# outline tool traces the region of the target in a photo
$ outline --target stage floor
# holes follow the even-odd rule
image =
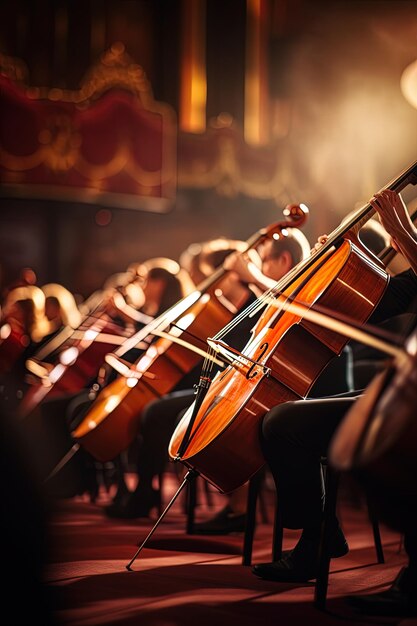
[[[345,502],[339,503],[339,516],[350,547],[349,555],[332,561],[326,612],[320,611],[313,606],[314,583],[286,584],[263,581],[252,575],[250,567],[241,565],[243,534],[237,533],[225,536],[205,536],[187,535],[185,531],[185,516],[181,502],[177,501],[133,565],[133,571],[127,571],[126,566],[151,528],[152,522],[148,519],[125,521],[108,519],[102,512],[110,494],[104,493],[92,504],[86,496],[56,500],[49,526],[49,536],[52,548],[44,574],[51,614],[57,625],[86,626],[110,625],[119,626],[219,626],[264,624],[304,626],[347,624],[388,624],[417,625],[416,619],[363,617],[354,612],[343,598],[348,594],[374,592],[387,587],[407,560],[398,534],[381,525],[386,564],[377,564],[371,527],[364,507]],[[271,560],[271,542],[274,494],[267,491],[266,498],[269,522],[258,520],[252,562],[256,563]],[[225,497],[215,492],[213,496],[214,508],[210,508],[201,493],[197,519],[205,519],[224,504]],[[297,531],[285,531],[284,549],[292,547],[298,536]],[[172,483],[166,490],[166,498],[176,487]]]

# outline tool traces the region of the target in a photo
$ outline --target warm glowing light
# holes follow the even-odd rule
[[[131,369],[115,355],[110,353],[105,356],[105,361],[119,373],[123,376],[129,377],[131,373]]]
[[[138,362],[136,365],[136,369],[141,372],[146,371],[147,369],[154,359],[154,358],[158,356],[158,349],[154,346],[150,346],[149,348],[143,356]]]
[[[42,286],[42,290],[45,294],[45,298],[55,297],[59,303],[63,322],[75,329],[81,324],[81,315],[79,311],[73,294],[60,284],[56,283],[49,283]]]
[[[131,305],[136,308],[140,308],[144,304],[145,300],[145,296],[143,290],[136,284],[130,284],[125,287],[126,294],[129,299]],[[119,295],[122,300],[124,300],[120,294],[116,294]]]
[[[407,352],[412,355],[415,355],[417,352],[417,335],[413,334],[407,341],[406,344]]]
[[[120,400],[119,396],[115,395],[111,395],[107,400],[104,407],[104,411],[107,413],[111,413],[118,405],[120,401]]]
[[[400,84],[401,90],[405,98],[413,107],[417,108],[417,60],[405,68],[402,74]]]
[[[11,327],[10,325],[6,323],[7,324],[2,325],[0,329],[0,339],[3,340],[7,339],[10,336],[11,332]]]
[[[64,365],[60,363],[60,364],[56,365],[53,369],[49,374],[49,379],[51,383],[54,383],[58,381],[64,373],[66,369]]]
[[[79,353],[78,349],[75,347],[70,347],[62,352],[60,356],[60,361],[63,365],[68,366],[74,363],[78,357]]]
[[[129,377],[128,379],[127,377],[126,383],[127,387],[132,388],[136,386],[138,382],[139,379],[134,377]]]
[[[93,341],[97,336],[99,333],[99,332],[89,329],[84,334],[84,339],[89,341]]]
[[[183,29],[183,47],[181,67],[181,92],[180,125],[181,129],[190,132],[204,132],[206,127],[206,110],[207,88],[205,52],[205,13],[204,4],[195,0],[184,0]]]
[[[174,335],[179,334],[180,329],[184,330],[190,326],[195,319],[196,315],[192,313],[188,313],[190,314],[185,315],[179,319],[176,325],[179,328],[175,328],[171,329],[170,334]]]
[[[267,38],[266,34],[267,22],[265,13],[266,9],[266,4],[264,0],[247,0],[247,30],[246,53],[245,84],[245,106],[244,135],[247,143],[256,144],[264,143],[267,139],[267,126],[266,122],[267,110],[267,76],[266,71],[267,63],[266,44]]]
[[[115,292],[113,296],[113,300],[116,307],[117,308],[121,310],[122,310],[126,307],[126,303],[123,297],[119,292]]]
[[[90,420],[88,423],[88,429],[91,430],[95,429],[97,427],[97,423],[93,420]]]
[[[35,359],[28,359],[26,362],[26,368],[32,373],[40,378],[48,377],[49,371],[45,365],[44,365]]]
[[[145,354],[139,361],[136,365],[136,369],[139,371],[146,371],[147,369],[151,364],[153,360],[153,357],[147,354]],[[158,351],[154,350],[155,354],[154,356],[156,356]]]

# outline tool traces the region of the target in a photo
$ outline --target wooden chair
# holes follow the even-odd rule
[[[319,553],[318,574],[316,580],[314,605],[318,608],[324,610],[326,603],[330,563],[329,550],[329,545],[331,538],[330,520],[334,519],[336,511],[337,496],[340,474],[327,465],[327,458],[323,457],[321,461],[321,469],[323,474],[325,489],[325,503],[323,513],[322,527]],[[242,561],[242,565],[251,565],[253,544],[256,522],[256,507],[261,478],[258,472],[250,481],[244,541],[244,547]],[[272,561],[280,560],[282,554],[283,532],[282,517],[278,501],[275,511],[272,552]],[[378,563],[384,563],[384,557],[378,521],[367,497],[368,516],[371,522],[377,559]]]

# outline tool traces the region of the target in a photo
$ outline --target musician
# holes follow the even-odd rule
[[[27,435],[37,441],[35,456],[43,480],[72,446],[74,442],[70,434],[94,400],[94,389],[90,386],[97,381],[91,380],[85,389],[79,389],[71,393],[62,392],[59,396],[44,399],[25,419]],[[85,450],[80,449],[75,457],[61,469],[59,473],[45,483],[45,491],[49,497],[69,497],[87,492],[93,502],[98,492],[98,485],[95,462]],[[141,311],[149,315],[158,314],[173,304],[185,295],[185,286],[175,274],[164,267],[154,266],[143,273],[140,283],[146,298],[142,304]],[[132,331],[141,325],[127,316],[124,308],[120,320],[121,331],[129,318]],[[113,321],[118,318],[120,312],[119,308],[113,308],[110,300],[105,311]],[[138,353],[137,349],[133,349],[123,357],[134,360]],[[100,376],[106,376],[106,382],[112,377],[113,371],[107,371],[104,375],[102,371]],[[111,294],[106,292],[102,296],[111,298]],[[97,372],[102,364],[97,362]]]
[[[326,394],[340,393],[353,389],[353,382],[358,378],[357,370],[360,366],[360,375],[363,379],[366,374],[377,366],[373,360],[376,353],[368,350],[365,354],[368,358],[366,365],[361,363],[360,359],[363,355],[361,343],[359,347],[353,342],[355,349],[345,348],[339,358],[333,359],[318,378],[309,394],[310,397],[321,397]],[[193,530],[195,534],[220,535],[245,531],[247,495],[247,485],[236,490],[228,496],[226,505],[212,517],[194,524]],[[379,221],[371,219],[363,227],[360,232],[360,241],[376,255],[389,244],[389,237]],[[380,365],[380,353],[376,352],[377,364]],[[304,251],[304,256],[309,256],[310,249]]]
[[[336,428],[347,411],[355,402],[362,392],[358,391],[352,394],[316,399],[310,399],[284,403],[271,409],[265,416],[262,423],[261,444],[267,462],[275,480],[284,527],[302,530],[300,538],[295,547],[278,561],[253,566],[253,574],[264,579],[282,582],[304,582],[316,577],[323,504],[324,497],[320,471],[320,458],[326,456],[329,443]],[[417,230],[413,225],[400,195],[385,189],[369,201],[379,215],[382,224],[391,237],[392,245],[403,255],[410,265],[409,269],[391,278],[384,296],[371,317],[370,323],[377,323],[407,310],[417,294]],[[417,549],[415,537],[406,541],[410,559],[407,581],[402,590],[407,597],[406,604],[409,610],[412,593],[409,589],[417,590]],[[336,516],[332,522],[332,538],[329,556],[333,558],[347,554],[348,546]],[[395,596],[397,590],[390,593]]]
[[[200,364],[186,378],[181,381],[180,388],[162,398],[149,404],[142,414],[139,437],[140,443],[137,465],[138,484],[134,491],[122,500],[105,507],[105,512],[109,517],[124,518],[128,519],[148,516],[151,510],[159,504],[160,493],[153,485],[154,477],[163,471],[168,458],[167,451],[169,442],[181,411],[191,405],[195,396],[193,385],[197,383],[201,368]],[[217,252],[217,261],[212,262],[214,268],[220,260],[228,271],[221,285],[224,295],[234,303],[237,313],[262,293],[271,287],[297,263],[301,260],[310,247],[304,235],[297,229],[288,229],[288,236],[266,242],[261,245],[258,252],[251,250],[246,253]],[[242,325],[228,336],[229,343],[241,349],[248,339],[250,330],[257,321],[253,318],[248,321],[247,335],[242,332]],[[241,505],[242,498],[233,496],[237,506]],[[246,298],[242,299],[242,285]],[[251,292],[247,290],[248,283],[251,287]]]
[[[50,330],[50,321],[46,315],[44,294],[39,287],[27,284],[16,287],[10,291],[2,309],[0,340],[0,396],[7,410],[14,411],[20,399],[25,387],[24,379],[26,373],[25,362],[39,346],[39,341],[45,337],[46,341]]]

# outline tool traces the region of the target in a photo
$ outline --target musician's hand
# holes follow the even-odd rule
[[[396,252],[401,254],[401,251],[395,240],[391,237],[390,238],[390,245]]]
[[[324,234],[319,236],[317,241],[313,248],[311,249],[310,254],[318,250],[325,244],[328,239],[328,235],[326,234]]]
[[[388,190],[383,190],[371,198],[370,203],[372,207],[376,210],[383,226],[390,236],[392,245],[395,249],[401,253],[409,263],[414,272],[417,274],[417,230],[409,217],[407,209],[400,195],[395,192]]]
[[[406,232],[410,234],[414,231],[414,227],[409,216],[407,209],[400,195],[394,191],[388,190],[384,190],[372,196],[370,203],[377,212],[382,224],[391,237],[394,244],[393,246],[396,250],[398,248],[396,240],[399,234]]]
[[[250,264],[254,264],[258,269],[261,265],[261,260],[258,254],[255,250],[251,249],[244,253],[238,252],[234,252],[228,255],[223,263],[223,267],[227,270],[235,273],[240,280],[245,283],[249,283],[254,282],[254,277],[250,270]]]

